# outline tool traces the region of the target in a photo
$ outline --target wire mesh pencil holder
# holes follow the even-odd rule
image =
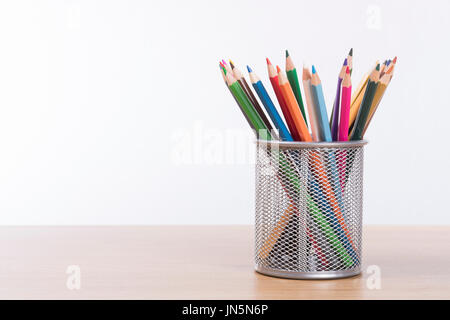
[[[361,270],[363,171],[363,149],[366,141],[318,143],[268,141],[258,140],[256,158],[256,199],[255,222],[255,270],[260,273],[272,276],[300,279],[327,279],[348,277],[359,274]]]

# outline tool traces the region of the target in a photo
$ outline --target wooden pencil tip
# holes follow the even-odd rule
[[[280,67],[277,65],[276,68],[278,73],[282,72],[281,71]]]
[[[269,59],[269,58],[266,57],[266,61],[268,65],[271,65],[271,63]]]
[[[235,66],[230,58],[229,62],[232,69],[236,68],[235,67]]]
[[[347,57],[344,61],[343,66],[347,66],[348,64]]]
[[[226,61],[223,59],[222,58],[222,63],[225,65],[227,65]]]
[[[315,66],[313,64],[312,66],[312,74],[315,74],[316,72]]]
[[[376,70],[379,71],[380,71],[380,64],[378,63],[376,67]]]
[[[289,53],[287,49],[285,50],[286,56],[286,58],[289,57]]]
[[[252,70],[247,64],[247,69],[250,74],[252,71]]]
[[[353,48],[351,48],[348,55],[351,56],[353,56]]]
[[[397,60],[397,56],[396,55],[392,62],[395,64],[396,64]]]

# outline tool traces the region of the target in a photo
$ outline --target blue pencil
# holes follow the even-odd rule
[[[321,82],[319,77],[313,64],[312,69],[312,76],[311,80],[312,94],[317,111],[319,131],[319,136],[321,141],[332,142],[332,137],[330,127],[328,120],[327,112]]]
[[[279,130],[280,136],[282,140],[289,141],[294,141],[286,126],[284,122],[280,116],[276,108],[266,90],[263,84],[256,74],[252,70],[248,65],[247,67],[248,71],[251,82],[260,99],[267,111],[275,127]]]

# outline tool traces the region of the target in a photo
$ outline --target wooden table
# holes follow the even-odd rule
[[[174,299],[410,299],[450,299],[450,227],[367,226],[364,230],[364,273],[356,277],[338,280],[289,280],[263,276],[253,271],[253,228],[249,226],[120,226],[114,227],[0,227],[0,298],[5,299]],[[370,265],[377,265],[381,271],[381,289],[369,289],[367,283],[369,275],[366,268]],[[65,282],[75,274],[65,274],[70,265],[80,266],[80,289],[69,290]]]

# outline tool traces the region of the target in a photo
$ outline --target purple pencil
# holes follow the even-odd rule
[[[331,128],[332,140],[334,141],[338,141],[339,122],[340,112],[340,101],[341,85],[346,71],[347,65],[347,59],[345,59],[338,78],[337,89],[335,100],[333,106],[331,120]]]

